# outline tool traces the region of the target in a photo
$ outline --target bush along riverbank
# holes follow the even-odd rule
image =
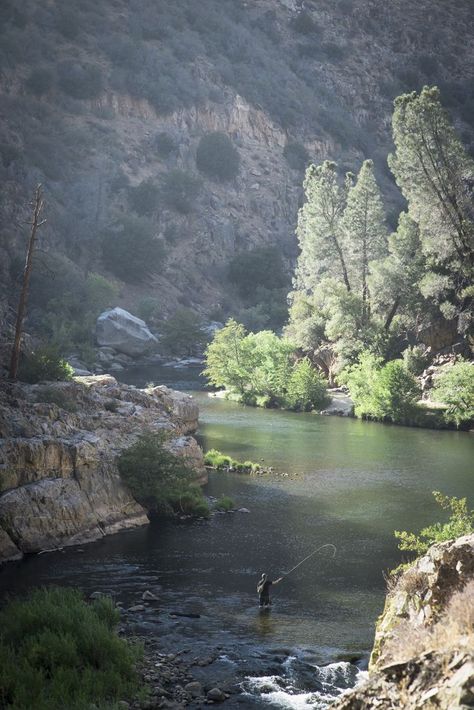
[[[440,429],[469,429],[474,424],[474,367],[470,362],[461,361],[441,369],[430,393],[435,401],[421,400],[422,391],[420,381],[416,376],[417,372],[409,358],[394,360],[384,363],[383,359],[369,352],[363,352],[356,363],[344,369],[339,378],[347,387],[354,404],[354,415],[364,419],[402,424],[410,426]]]
[[[112,600],[104,596],[87,604],[78,590],[53,588],[34,591],[26,600],[16,600],[8,603],[0,613],[0,707],[15,710],[64,710],[88,710],[92,707],[102,710],[123,707],[129,701],[145,697],[136,666],[143,654],[142,646],[118,638],[116,631],[121,615]]]
[[[328,383],[308,357],[301,358],[298,348],[290,341],[271,332],[247,333],[244,326],[231,319],[222,330],[218,331],[206,351],[206,367],[203,373],[211,385],[224,388],[224,396],[230,400],[253,406],[281,408],[294,411],[314,411],[326,414],[350,415],[353,402],[355,416],[368,420],[437,429],[470,429],[474,422],[474,365],[461,359],[437,369],[429,393],[422,391],[422,376],[427,360],[420,348],[407,348],[402,358],[389,361],[369,350],[362,351],[353,363],[340,370],[336,378],[339,384],[344,385],[350,396],[341,408],[339,401],[333,400],[328,389]]]
[[[210,517],[210,507],[204,496],[195,471],[187,461],[166,448],[166,437],[163,432],[143,434],[135,443],[120,454],[117,463],[121,478],[131,492],[134,499],[144,507],[151,516],[160,516],[179,515],[197,517]]]
[[[212,470],[233,473],[253,475],[270,475],[278,477],[295,479],[299,474],[289,474],[285,472],[276,472],[272,466],[265,466],[248,460],[243,462],[237,460],[215,449],[212,449],[204,454],[204,462],[207,468]]]
[[[159,639],[154,636],[137,637],[137,616],[160,602],[155,593],[145,590],[137,603],[127,609],[107,595],[95,591],[87,602],[79,590],[58,587],[36,590],[24,599],[8,602],[0,612],[0,707],[6,710],[109,710],[148,710],[192,705],[199,708],[204,703],[221,702],[240,690],[237,685],[221,684],[217,688],[215,683],[203,680],[202,670],[214,661],[214,657],[195,657],[189,654],[190,649],[177,650],[173,653],[162,653]],[[194,666],[199,670],[199,681],[193,673]]]
[[[247,333],[244,327],[231,318],[224,328],[217,332],[206,351],[206,367],[204,374],[212,386],[225,388],[229,399],[253,406],[283,408],[295,411],[322,410],[329,402],[327,391],[327,382],[311,364],[308,358],[298,359],[296,347],[288,340],[279,337],[269,330],[256,333]]]

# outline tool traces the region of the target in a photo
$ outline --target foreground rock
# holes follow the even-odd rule
[[[205,472],[201,448],[189,434],[197,429],[198,409],[192,398],[164,387],[155,387],[143,390],[120,384],[111,376],[90,376],[67,382],[32,385],[4,383],[0,391],[0,562],[19,558],[21,554],[92,541],[124,529],[146,524],[148,520],[145,510],[135,501],[121,481],[115,461],[118,454],[137,440],[145,431],[168,431],[170,450],[187,459],[202,476]]]
[[[345,695],[331,707],[338,710],[358,710],[374,708],[385,710],[398,708],[463,710],[474,707],[474,534],[448,542],[435,545],[409,569],[401,575],[387,597],[384,611],[378,622],[368,682]]]
[[[158,342],[156,338],[150,331],[146,323],[122,308],[117,307],[104,312],[98,317],[96,325],[96,337],[98,345],[113,349],[128,356],[135,357],[143,355],[151,350]]]

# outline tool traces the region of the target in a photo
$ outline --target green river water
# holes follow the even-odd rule
[[[417,529],[443,516],[431,496],[433,490],[474,500],[473,434],[406,428],[332,417],[248,408],[207,396],[194,372],[155,367],[125,374],[124,379],[137,385],[153,380],[193,391],[201,410],[198,437],[204,449],[216,448],[241,460],[250,459],[274,468],[276,474],[254,477],[214,472],[205,491],[209,496],[230,495],[238,506],[251,511],[213,516],[209,521],[173,523],[163,522],[107,538],[97,544],[34,558],[17,565],[9,565],[0,574],[3,589],[15,594],[41,583],[75,584],[87,591],[108,590],[125,603],[139,600],[143,589],[159,589],[161,610],[148,612],[136,621],[139,632],[160,635],[165,650],[185,646],[195,655],[212,653],[217,660],[203,672],[203,681],[219,683],[237,680],[244,693],[230,698],[225,707],[325,708],[333,695],[354,682],[359,672],[351,660],[362,666],[371,649],[375,620],[383,607],[385,588],[383,573],[402,561],[393,536],[394,529]],[[336,559],[319,554],[274,589],[272,612],[260,612],[256,605],[256,582],[263,570],[275,579],[319,545],[329,542],[337,546]],[[175,608],[200,614],[200,619],[171,619],[168,613]]]

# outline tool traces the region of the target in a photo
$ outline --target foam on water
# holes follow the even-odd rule
[[[346,690],[363,681],[367,674],[348,662],[339,662],[320,667],[314,665],[314,679],[315,685],[320,686],[318,690],[304,690],[298,687],[297,673],[295,666],[299,659],[295,656],[289,656],[283,664],[284,676],[274,675],[257,677],[247,676],[242,684],[243,692],[250,697],[258,697],[260,701],[277,708],[286,708],[290,710],[325,710],[335,698]]]

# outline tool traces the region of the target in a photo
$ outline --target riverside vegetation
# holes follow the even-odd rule
[[[304,184],[306,200],[299,213],[297,233],[300,249],[290,301],[289,322],[281,339],[270,332],[248,333],[232,319],[208,347],[206,375],[213,385],[226,387],[230,395],[245,403],[301,410],[323,408],[325,381],[313,366],[332,383],[345,383],[354,401],[356,416],[400,423],[442,426],[444,421],[459,427],[469,426],[474,414],[474,367],[460,358],[455,367],[441,374],[432,394],[444,405],[444,412],[429,413],[417,404],[422,392],[416,378],[430,358],[423,346],[412,346],[433,323],[460,340],[467,355],[471,350],[474,335],[473,326],[474,222],[472,216],[472,191],[474,163],[459,140],[441,103],[437,87],[428,88],[396,98],[393,119],[394,154],[389,157],[389,165],[409,207],[399,215],[398,229],[389,236],[383,202],[371,160],[365,160],[356,179],[350,172],[342,182],[334,161],[308,167]]]
[[[211,513],[211,506],[203,494],[201,486],[196,480],[197,474],[181,457],[175,455],[166,448],[166,437],[162,434],[153,434],[149,433],[141,436],[136,443],[121,453],[118,460],[118,468],[122,479],[127,485],[135,499],[149,511],[150,515],[157,516],[183,515],[207,519]],[[222,496],[211,505],[214,511],[228,512],[234,508],[234,501],[229,496]],[[215,468],[220,468],[227,457],[217,458],[218,452],[208,452],[204,459],[205,465],[213,465],[210,461],[215,461]]]
[[[140,685],[136,665],[142,654],[142,648],[120,639],[115,632],[121,615],[112,600],[106,596],[87,604],[79,591],[65,588],[35,590],[26,600],[11,600],[0,613],[0,707],[15,710],[59,710],[66,707],[70,710],[89,710],[92,704],[100,710],[108,710],[119,707],[119,701],[130,700],[139,694]]]
[[[164,435],[147,433],[141,436],[136,443],[121,453],[118,459],[118,468],[122,479],[129,488],[134,498],[152,514],[168,515],[178,513],[200,517],[208,517],[210,513],[209,505],[204,497],[201,487],[196,482],[196,473],[182,458],[173,454],[166,448]]]
[[[468,510],[466,498],[449,497],[438,491],[433,491],[433,495],[436,501],[443,510],[450,511],[450,515],[446,523],[437,522],[422,529],[418,534],[406,531],[395,531],[395,536],[399,541],[399,550],[413,552],[420,556],[424,554],[433,544],[450,540],[469,534],[474,533],[474,510]],[[396,571],[408,565],[401,565]]]

